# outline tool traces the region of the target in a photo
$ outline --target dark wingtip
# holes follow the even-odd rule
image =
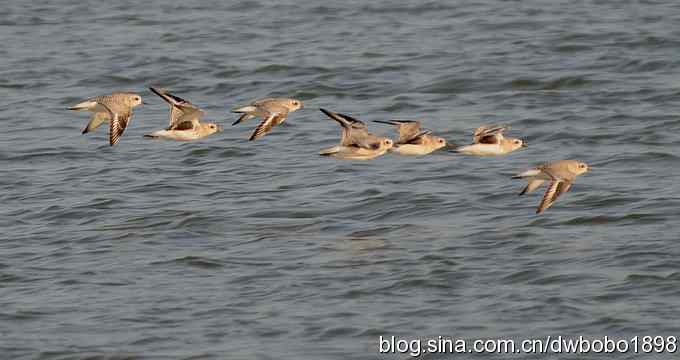
[[[249,138],[249,141],[253,141],[258,139],[259,138],[263,136],[263,134],[259,134],[258,131],[257,127],[256,129],[253,133]]]
[[[396,123],[393,121],[377,120],[373,120],[373,122],[378,123],[386,124],[391,125],[398,125],[398,123]]]
[[[163,96],[157,89],[153,87],[149,87],[149,88],[153,93],[157,94],[157,95],[162,97]]]
[[[81,134],[85,134],[89,132],[87,127],[85,128],[81,131]]]
[[[242,122],[247,118],[248,118],[249,114],[245,113],[241,113],[243,114],[233,123],[232,122],[232,126],[236,125]]]

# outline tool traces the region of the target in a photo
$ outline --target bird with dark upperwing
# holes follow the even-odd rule
[[[452,148],[444,138],[432,135],[432,131],[421,129],[420,121],[408,120],[390,120],[388,121],[376,120],[373,122],[392,125],[396,127],[399,133],[399,137],[392,147],[389,151],[402,155],[420,156],[429,154],[439,149],[447,147]]]
[[[523,147],[527,147],[526,142],[520,139],[512,138],[505,138],[502,133],[510,128],[507,126],[501,126],[493,125],[491,126],[482,126],[476,129],[473,135],[473,144],[456,147],[453,151],[469,155],[484,156],[495,156],[508,154]]]
[[[150,86],[150,90],[167,102],[170,107],[169,125],[166,129],[153,132],[154,133],[143,135],[146,137],[168,139],[182,141],[189,141],[203,138],[222,130],[222,127],[214,123],[204,122],[200,122],[201,118],[205,113],[195,105],[190,102],[168,92],[162,89],[157,89]]]
[[[339,159],[354,160],[367,160],[375,158],[387,152],[393,145],[393,141],[387,138],[377,136],[369,133],[365,123],[359,120],[344,114],[337,113],[323,109],[319,110],[340,124],[342,128],[341,139],[340,144],[320,151],[319,155],[334,157]]]

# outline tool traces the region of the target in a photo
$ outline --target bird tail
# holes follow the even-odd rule
[[[530,177],[534,177],[540,174],[541,172],[540,170],[536,169],[531,169],[516,175],[512,176],[512,179],[520,179]]]
[[[258,111],[256,107],[252,105],[242,107],[233,109],[232,112],[237,113],[250,113]]]
[[[80,103],[68,108],[68,110],[79,111],[86,111],[90,109],[95,106],[96,106],[97,102],[89,100]]]
[[[157,139],[162,137],[166,132],[166,130],[159,130],[148,134],[143,135],[143,137],[148,138],[152,138]]]
[[[340,147],[338,146],[332,146],[334,147],[327,148],[320,150],[319,155],[324,156],[331,156],[339,152],[340,151]]]

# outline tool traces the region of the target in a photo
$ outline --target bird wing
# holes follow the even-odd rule
[[[170,107],[169,122],[169,130],[176,126],[180,122],[187,121],[181,118],[187,113],[201,110],[198,107],[189,101],[177,96],[170,93],[163,89],[158,89],[151,87],[149,89],[168,103]]]
[[[384,121],[376,120],[375,122],[393,125],[396,126],[399,133],[399,137],[396,143],[397,145],[404,144],[418,144],[422,142],[422,136],[432,133],[430,130],[421,130],[421,125],[420,121],[410,120],[394,120]]]
[[[106,109],[109,114],[110,118],[109,135],[109,142],[111,146],[115,145],[119,140],[128,125],[132,112],[131,110],[122,113],[114,112],[111,107],[104,103],[99,103],[102,107]]]
[[[90,132],[95,130],[104,123],[110,120],[110,117],[108,112],[94,112],[92,115],[90,120],[87,125],[82,131],[83,134]]]
[[[537,215],[541,213],[551,206],[558,198],[562,194],[568,191],[571,186],[571,182],[565,181],[554,180],[550,182],[550,183],[536,211]]]
[[[498,144],[502,142],[503,136],[503,132],[507,130],[507,127],[503,126],[498,126],[495,125],[491,126],[482,126],[476,129],[473,136],[473,143],[492,144]]]
[[[283,122],[286,118],[287,114],[269,113],[260,123],[256,128],[249,139],[251,141],[255,140],[265,135],[270,132],[273,126],[277,125]]]
[[[337,113],[323,109],[319,109],[325,114],[340,124],[342,128],[341,142],[339,143],[343,146],[355,146],[373,149],[376,144],[379,146],[381,139],[378,137],[369,133],[365,123],[348,115]]]
[[[196,129],[200,127],[200,118],[206,114],[200,109],[193,107],[195,108],[183,108],[181,116],[175,119],[175,120],[167,130],[191,130]]]

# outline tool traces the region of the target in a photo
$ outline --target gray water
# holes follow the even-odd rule
[[[408,354],[378,354],[379,336],[531,339],[550,335],[627,338],[647,335],[680,336],[680,250],[678,165],[680,158],[680,3],[673,1],[472,1],[453,5],[442,2],[319,2],[307,4],[276,0],[234,2],[138,1],[60,1],[47,5],[16,1],[3,2],[0,18],[0,166],[0,226],[0,359],[404,359]],[[373,132],[392,136],[393,130],[370,120],[415,118],[456,144],[467,143],[475,127],[489,123],[511,124],[509,135],[526,139],[530,147],[502,158],[474,158],[444,152],[414,159],[388,155],[363,163],[318,157],[317,150],[338,143],[339,126],[318,111],[319,106],[367,120]],[[226,131],[193,143],[148,140],[141,135],[167,125],[167,105],[146,87],[162,86],[202,107]],[[540,217],[533,213],[542,193],[517,197],[524,184],[509,177],[540,162],[572,158],[592,164],[593,171],[579,177],[570,191]],[[148,104],[137,108],[130,126],[116,147],[108,147],[106,128],[81,136],[89,115],[65,110],[82,99],[119,90],[139,92]],[[232,127],[231,108],[268,95],[302,98],[307,106],[259,141],[247,142],[256,121]],[[602,358],[595,355],[537,355],[529,358]],[[506,358],[502,355],[475,354],[469,358]],[[429,354],[426,359],[461,357]],[[616,358],[639,358],[630,352]],[[672,358],[667,352],[649,357]]]

